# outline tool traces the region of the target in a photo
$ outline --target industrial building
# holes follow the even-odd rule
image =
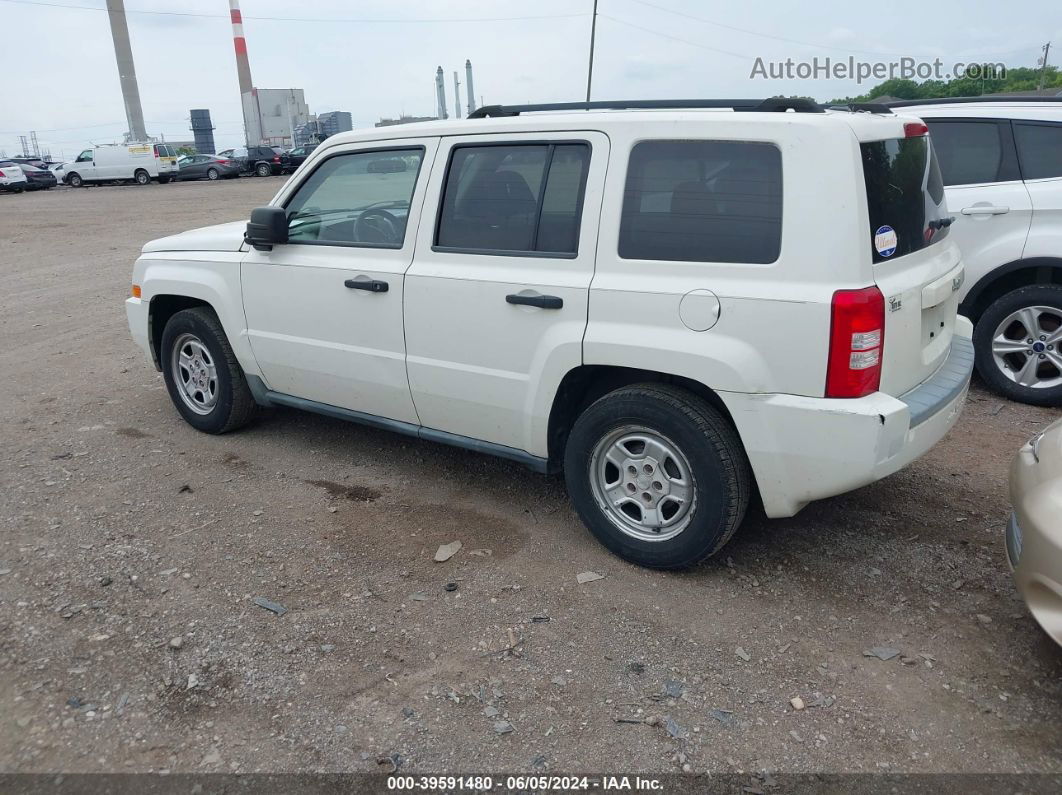
[[[290,146],[295,143],[294,131],[297,126],[307,123],[310,118],[309,108],[306,104],[303,89],[265,89],[257,88],[252,92],[256,100],[258,114],[261,124],[261,130],[258,140],[269,145]]]
[[[213,132],[214,128],[208,109],[192,109],[190,113],[191,125],[195,141],[194,146],[196,151],[201,154],[215,154],[216,151]]]
[[[352,117],[349,112],[339,111],[330,111],[332,112],[321,113],[317,115],[318,132],[322,139],[340,132],[352,131]]]

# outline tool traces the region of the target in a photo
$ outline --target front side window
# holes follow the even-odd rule
[[[548,253],[571,256],[577,252],[580,213],[591,149],[583,143],[460,146],[453,150],[448,170],[435,242],[438,248],[489,253]]]
[[[1015,137],[1023,176],[1025,180],[1055,178],[1062,177],[1062,124],[1042,124],[1014,122]]]
[[[781,154],[775,145],[763,143],[701,140],[673,140],[642,142],[632,148],[624,195],[619,242],[619,256],[627,259],[764,264],[774,262],[780,253],[782,213],[782,177]]]
[[[286,207],[289,227],[289,242],[363,246],[379,248],[401,248],[404,241],[410,204],[423,156],[423,149],[411,148],[336,155],[322,162],[300,186]]]
[[[1000,127],[996,122],[950,121],[935,122],[930,119],[928,123],[944,184],[950,186],[999,182],[1003,158],[1003,147]]]
[[[93,150],[85,150],[81,153],[80,153],[75,162],[91,162],[93,159]]]

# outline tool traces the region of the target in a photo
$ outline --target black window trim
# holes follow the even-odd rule
[[[1021,175],[1019,178],[1023,181],[1038,182],[1048,180],[1059,180],[1062,176],[1025,178],[1025,169],[1021,162],[1021,155],[1017,145],[1017,138],[1013,131],[1013,126],[1050,127],[1062,127],[1062,122],[1046,120],[1026,119],[1015,119],[1013,118],[1009,120],[1009,125],[1016,154],[1016,158]]]
[[[767,263],[761,263],[738,261],[696,260],[670,260],[635,258],[624,257],[619,251],[623,230],[623,208],[621,204],[616,243],[616,256],[621,260],[628,262],[666,264],[673,263],[695,265],[752,267],[769,267],[777,265],[782,257],[785,238],[785,162],[782,149],[777,141],[742,138],[650,138],[634,140],[627,152],[626,169],[623,177],[624,197],[621,201],[625,201],[627,182],[629,178],[631,161],[635,148],[642,143],[738,143],[768,145],[773,147],[778,151],[780,160],[780,173],[782,189],[781,202],[782,215],[779,221],[779,251],[775,259]]]
[[[457,143],[451,146],[447,159],[446,171],[438,200],[431,248],[433,252],[494,256],[562,259],[578,259],[586,190],[593,158],[593,144],[587,139],[519,139],[478,142],[468,141]],[[584,145],[588,153],[587,166],[581,180],[577,199],[575,237],[575,252],[548,252],[442,246],[438,244],[443,214],[443,207],[452,172],[454,155],[459,149],[492,147],[539,146],[548,146],[538,203],[538,212],[532,237],[532,246],[537,244],[542,208],[555,148],[564,145]]]
[[[1001,157],[997,173],[996,179],[986,182],[966,182],[949,184],[945,181],[945,188],[1003,184],[1021,181],[1022,177],[1013,133],[1010,120],[996,117],[935,117],[924,118],[930,128],[930,139],[933,140],[932,131],[932,124],[936,122],[959,123],[990,123],[996,126],[1000,137]],[[937,158],[939,166],[940,156],[938,151]]]
[[[286,245],[304,245],[383,250],[403,250],[407,244],[409,229],[408,219],[412,214],[414,199],[426,156],[426,148],[422,143],[405,146],[389,146],[339,151],[327,155],[315,164],[314,168],[305,175],[281,205],[285,210],[301,189],[317,170],[330,160],[337,157],[380,152],[411,151],[419,151],[421,155],[410,196],[410,206],[402,241],[398,244],[391,245],[355,242],[307,240],[289,240]]]

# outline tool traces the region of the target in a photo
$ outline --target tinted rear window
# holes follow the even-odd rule
[[[944,189],[939,167],[927,136],[909,138],[861,143],[861,149],[868,206],[873,261],[878,262],[916,252],[942,239],[949,229],[938,225],[944,213]]]
[[[1062,177],[1062,125],[1017,123],[1013,125],[1023,176],[1026,180]]]
[[[999,182],[1003,156],[1003,148],[1000,125],[995,122],[951,121],[937,122],[929,121],[934,150],[939,158],[939,165],[945,185],[961,185]]]
[[[773,145],[753,142],[675,140],[642,142],[634,146],[630,156],[620,229],[619,254],[622,258],[673,261],[745,263],[768,263],[776,261],[780,252],[782,204],[782,171],[780,150]]]

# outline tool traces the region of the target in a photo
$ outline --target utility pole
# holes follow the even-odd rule
[[[1051,42],[1049,41],[1042,47],[1043,55],[1041,59],[1041,69],[1038,87],[1038,90],[1043,90],[1045,81],[1049,50],[1051,46]]]
[[[589,104],[591,97],[592,76],[593,68],[594,54],[598,0],[594,0],[593,5],[593,9],[591,33],[588,68],[586,100]]]
[[[148,139],[145,126],[132,53],[124,5],[124,0],[107,0],[107,8],[118,70],[128,126],[128,140],[142,142]]]

